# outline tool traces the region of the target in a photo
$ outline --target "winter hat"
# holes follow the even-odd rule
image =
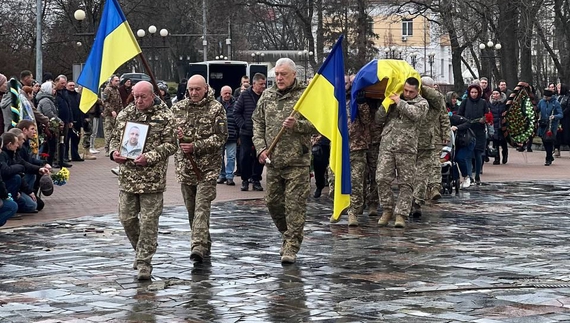
[[[546,88],[545,90],[544,88],[543,95],[543,96],[547,96],[550,97],[554,94],[553,91],[549,90],[551,89]]]
[[[5,75],[1,74],[0,75],[0,86],[7,82],[7,79]]]
[[[43,76],[42,80],[44,83],[48,81],[53,81],[53,75],[51,73],[47,72],[43,74]]]
[[[501,92],[500,88],[497,88],[493,89],[493,92],[497,92],[501,93],[502,91]]]
[[[51,81],[47,81],[42,84],[40,88],[40,91],[44,93],[49,94],[51,95],[53,91],[53,83]]]
[[[50,175],[43,175],[40,179],[39,183],[41,192],[44,196],[48,196],[52,195],[54,188],[53,180],[51,179]]]

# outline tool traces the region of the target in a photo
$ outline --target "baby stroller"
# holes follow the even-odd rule
[[[451,140],[449,145],[443,147],[441,153],[440,158],[442,181],[442,194],[452,194],[454,188],[456,195],[459,194],[460,184],[457,165],[456,166],[455,157],[456,150],[455,141],[455,135],[453,131],[451,133]]]

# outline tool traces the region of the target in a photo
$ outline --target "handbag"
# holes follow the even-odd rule
[[[554,142],[556,138],[556,132],[552,131],[552,121],[550,118],[545,120],[541,119],[539,121],[542,127],[542,122],[544,121],[548,127],[547,128],[542,138],[543,142]],[[551,113],[551,117],[554,113],[554,108]]]
[[[456,138],[456,146],[459,147],[466,147],[470,145],[473,139],[474,137],[475,139],[475,134],[471,128],[469,128],[463,131],[458,131]]]

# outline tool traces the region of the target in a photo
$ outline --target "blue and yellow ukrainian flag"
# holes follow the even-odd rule
[[[334,219],[338,219],[343,209],[349,206],[351,190],[350,171],[349,142],[347,124],[347,113],[345,92],[344,65],[342,47],[342,35],[309,85],[293,109],[300,113],[315,126],[317,130],[331,141],[330,166],[335,176],[334,198],[333,215]]]
[[[99,88],[120,66],[140,53],[141,50],[131,29],[123,13],[117,0],[107,0],[104,9],[99,27],[90,53],[83,69],[78,79],[77,83],[83,87],[80,105],[80,109],[86,113],[96,102]]]
[[[406,80],[411,77],[416,78],[421,83],[421,78],[419,73],[405,61],[388,59],[380,60],[374,59],[360,69],[356,75],[352,85],[351,96],[354,98],[360,90],[385,80],[385,98],[382,103],[386,111],[393,102],[389,97],[392,94],[401,94]],[[358,109],[358,105],[354,99],[351,103],[351,120],[354,121],[357,115]]]

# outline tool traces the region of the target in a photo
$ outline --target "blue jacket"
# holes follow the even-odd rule
[[[555,133],[557,132],[559,121],[563,116],[562,109],[560,103],[556,99],[552,98],[548,101],[542,98],[539,102],[537,108],[540,116],[540,120],[548,120],[551,115],[554,115],[554,118],[550,124],[550,128],[546,125],[540,125],[538,129],[538,136],[543,137],[545,133],[549,130]]]

